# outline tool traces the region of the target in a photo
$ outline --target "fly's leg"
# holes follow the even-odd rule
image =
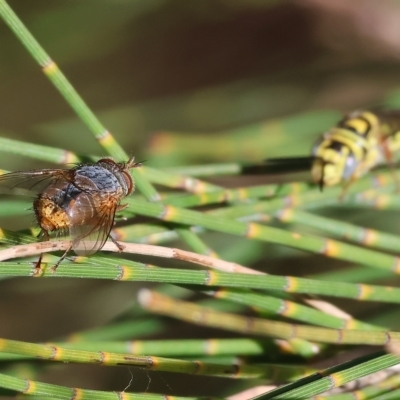
[[[109,237],[111,240],[117,247],[120,253],[121,252],[124,250],[125,246],[122,245],[110,235]]]
[[[343,201],[347,194],[347,192],[349,188],[357,179],[357,178],[356,174],[353,174],[348,181],[347,181],[343,184],[341,192],[338,199],[340,202]]]
[[[130,205],[128,204],[120,204],[119,206],[118,204],[116,211],[118,212],[125,209]]]
[[[43,253],[41,253],[38,260],[35,264],[33,273],[32,274],[33,277],[37,277],[42,275],[43,274],[42,263]]]
[[[35,264],[34,270],[32,274],[33,277],[37,277],[42,275],[44,271],[43,272],[42,265],[43,253],[41,253],[38,260]],[[44,237],[44,240],[47,241],[50,239],[48,231],[42,229],[37,236],[38,237]]]
[[[64,253],[59,259],[56,264],[52,267],[51,267],[50,271],[53,273],[55,273],[57,268],[66,257],[69,252],[71,251],[72,247],[72,242],[67,249],[66,249]]]
[[[339,201],[343,201],[344,199],[347,194],[349,187],[362,176],[369,172],[370,168],[369,164],[365,162],[361,162],[358,166],[354,172],[347,181],[344,182],[341,193],[339,196]]]

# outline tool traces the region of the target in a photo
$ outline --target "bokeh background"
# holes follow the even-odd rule
[[[292,1],[223,0],[211,1],[148,0],[128,1],[73,1],[63,2],[44,0],[40,2],[9,1],[11,5],[40,42],[62,69],[86,101],[127,149],[140,157],[148,157],[150,165],[160,162],[152,155],[151,145],[158,147],[162,142],[154,143],[155,133],[161,131],[183,132],[187,137],[193,133],[216,136],[224,131],[243,127],[273,118],[298,114],[310,110],[335,109],[342,113],[360,107],[380,104],[389,90],[399,85],[400,36],[398,20],[400,11],[398,1],[341,0],[333,1],[304,0]],[[11,137],[28,138],[33,142],[65,147],[81,153],[100,153],[95,140],[80,140],[85,129],[6,26],[1,24],[0,92],[2,103],[0,118],[2,131]],[[239,147],[236,157],[248,160],[249,155],[241,155]],[[273,141],[274,131],[264,134]],[[6,160],[12,164],[22,162],[18,160]],[[312,145],[306,143],[302,154]],[[179,158],[173,165],[181,164]]]
[[[317,134],[328,128],[345,112],[360,108],[383,105],[400,86],[400,2],[393,0],[273,0],[192,0],[84,0],[26,2],[22,0],[9,0],[9,4],[63,71],[77,90],[125,149],[152,166],[162,168],[199,163],[240,161],[259,161],[261,157],[307,155]],[[133,305],[135,285],[122,283],[57,280],[19,279],[0,283],[0,336],[27,341],[44,341],[103,324],[121,314]],[[0,23],[0,131],[2,136],[64,148],[82,154],[103,154],[98,145],[4,23]],[[45,370],[39,380],[73,386],[123,390],[130,380],[130,370],[73,365],[53,367]],[[133,390],[168,391],[184,385],[179,378],[168,375],[150,379],[147,372],[134,370]],[[0,168],[12,170],[46,167],[47,163],[0,153]],[[317,124],[305,130],[296,130],[296,119],[311,112],[320,115]],[[207,393],[217,393],[215,382],[210,379],[200,383]],[[288,121],[289,128],[282,133],[281,120]],[[198,328],[175,323],[189,331]]]

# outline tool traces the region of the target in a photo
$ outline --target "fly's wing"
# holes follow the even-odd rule
[[[42,169],[40,170],[20,171],[8,173],[0,175],[0,193],[15,194],[28,195],[31,193],[40,193],[51,184],[52,181],[63,178],[69,180],[71,179],[71,170],[53,169]]]
[[[263,160],[260,164],[253,164],[243,165],[241,173],[245,175],[274,174],[277,173],[283,173],[300,172],[310,170],[315,159],[315,157],[311,156],[307,156],[303,157],[272,158]]]
[[[72,201],[66,210],[70,220],[70,227],[69,229],[72,240],[72,248],[77,255],[87,256],[95,253],[102,248],[108,237],[112,228],[118,204],[118,200],[109,195],[98,193],[82,192]]]

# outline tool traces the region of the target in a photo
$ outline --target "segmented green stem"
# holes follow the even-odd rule
[[[384,331],[371,331],[330,329],[304,325],[299,325],[257,318],[245,317],[233,314],[217,312],[199,305],[183,301],[173,299],[163,295],[158,294],[147,289],[142,289],[139,295],[140,304],[147,310],[157,314],[165,315],[195,324],[201,325],[254,335],[258,335],[283,339],[298,338],[316,342],[338,344],[355,344],[395,346],[396,348],[400,348],[400,332]],[[393,356],[397,363],[400,362],[397,356]]]

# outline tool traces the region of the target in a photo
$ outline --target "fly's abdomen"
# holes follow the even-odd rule
[[[39,194],[34,203],[34,210],[38,221],[41,227],[45,232],[49,232],[66,229],[70,227],[70,219],[66,211],[71,203],[81,191],[72,184],[67,182],[55,181],[46,189],[45,193]]]
[[[49,188],[48,191],[50,193],[54,193],[52,197],[52,200],[60,207],[65,209],[70,203],[73,200],[81,193],[81,190],[79,189],[74,185],[70,183],[71,184],[68,184],[64,187],[60,187],[54,186],[54,188]]]

